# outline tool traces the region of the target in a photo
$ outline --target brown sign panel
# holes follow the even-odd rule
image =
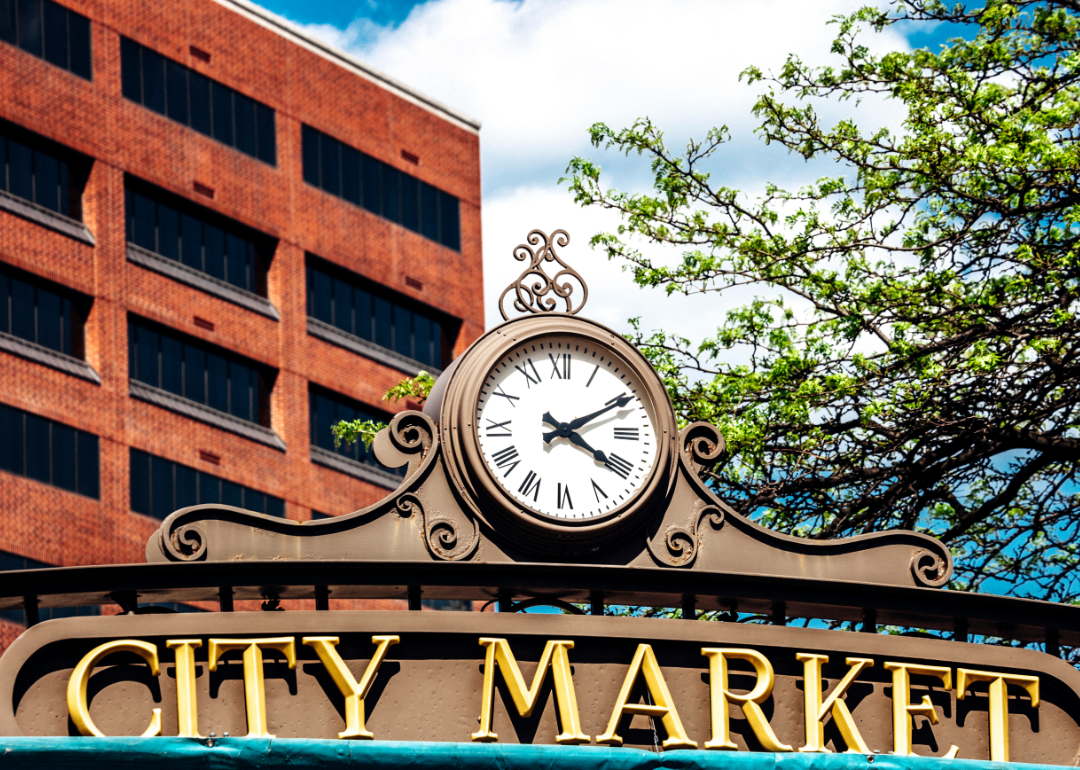
[[[46,736],[161,734],[270,734],[284,738],[375,738],[379,740],[524,743],[603,743],[653,749],[691,748],[749,751],[873,751],[1075,765],[1080,745],[1080,674],[1064,662],[1037,652],[920,638],[740,624],[564,616],[386,612],[297,612],[287,613],[122,616],[51,621],[31,628],[0,661],[0,735]],[[107,642],[115,646],[94,657],[94,650]]]

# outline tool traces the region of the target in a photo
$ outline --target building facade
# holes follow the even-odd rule
[[[362,447],[335,449],[328,427],[340,419],[382,418],[407,405],[382,402],[386,389],[422,369],[436,373],[483,331],[478,124],[302,34],[244,0],[0,0],[0,523],[0,569],[143,561],[144,544],[166,514],[185,505],[216,501],[298,521],[350,512],[383,498],[398,477],[375,464]],[[18,617],[0,618],[0,650],[21,631]]]

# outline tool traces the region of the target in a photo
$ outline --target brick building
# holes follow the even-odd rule
[[[383,393],[404,376],[441,369],[483,330],[478,124],[286,25],[243,0],[0,0],[0,568],[142,562],[146,540],[170,511],[196,502],[223,502],[299,521],[353,511],[379,500],[397,481],[359,448],[334,451],[328,425],[343,417],[387,417]],[[0,619],[0,650],[21,630],[16,616]]]

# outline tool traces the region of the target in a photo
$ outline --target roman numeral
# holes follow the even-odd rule
[[[496,386],[496,387],[493,391],[493,395],[501,396],[507,399],[511,406],[516,408],[516,404],[513,402],[521,398],[507,393],[503,391],[502,386]]]
[[[485,418],[491,424],[486,427],[487,437],[511,437],[510,427],[511,419],[504,422],[496,422],[489,418]],[[502,430],[506,432],[494,432],[492,431]]]
[[[537,501],[540,488],[541,480],[533,471],[530,471],[519,488],[519,493],[527,497],[531,492],[535,503]]]
[[[515,447],[512,445],[493,454],[492,457],[495,462],[497,468],[502,468],[509,465],[504,475],[505,479],[516,467],[520,462],[518,453]]]
[[[588,388],[595,377],[600,367],[597,365],[594,370],[594,371],[590,376],[587,382],[586,387]]]
[[[531,389],[531,384],[540,384],[541,379],[536,368],[531,359],[526,359],[527,367],[532,369],[533,375],[530,375],[527,369],[521,366],[515,365],[515,368],[525,376],[527,381],[527,387]]]
[[[606,500],[609,496],[599,487],[595,481],[590,479],[595,496],[598,503],[600,502],[601,496]]]
[[[569,353],[558,356],[549,353],[549,359],[553,366],[552,375],[548,378],[570,379],[571,357]],[[561,374],[560,371],[560,358],[561,360]]]
[[[607,467],[625,480],[634,467],[627,461],[616,454],[612,454],[607,456]]]
[[[562,483],[559,483],[557,493],[557,505],[559,509],[563,508],[564,501],[569,509],[573,510],[573,508],[568,485],[564,487]]]
[[[632,428],[614,428],[614,438],[616,439],[638,441],[639,439],[639,428],[634,427]]]

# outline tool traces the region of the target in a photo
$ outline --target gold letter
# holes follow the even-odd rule
[[[926,716],[933,725],[939,722],[937,713],[928,695],[924,694],[919,704],[911,704],[910,681],[910,674],[934,676],[941,680],[945,689],[950,690],[952,686],[951,669],[947,667],[886,662],[884,668],[892,672],[893,693],[892,698],[894,745],[894,754],[898,756],[914,756],[912,749],[912,733],[914,716]],[[959,748],[953,744],[944,758],[955,758]]]
[[[396,636],[372,636],[372,642],[378,645],[358,685],[356,681],[336,649],[339,637],[302,637],[302,644],[314,648],[320,660],[330,673],[331,677],[345,699],[346,730],[338,735],[339,739],[359,738],[373,739],[375,735],[366,729],[364,701],[389,646],[399,643],[400,639]]]
[[[198,726],[195,681],[195,664],[194,649],[202,646],[200,639],[180,639],[166,641],[167,648],[175,650],[175,670],[177,694],[178,722],[178,737],[201,737],[198,732]]]
[[[216,671],[219,659],[222,655],[234,650],[243,650],[244,681],[247,721],[247,737],[276,737],[268,733],[266,711],[263,660],[262,649],[275,649],[285,654],[289,669],[294,669],[296,665],[295,639],[291,637],[280,637],[276,638],[244,639],[209,639],[209,671]]]
[[[1037,676],[1018,675],[958,668],[957,699],[963,699],[970,685],[976,682],[984,681],[989,682],[990,761],[1009,762],[1009,720],[1007,684],[1022,686],[1030,695],[1032,708],[1039,708],[1039,680]]]
[[[804,663],[804,710],[806,745],[800,748],[799,752],[812,752],[831,753],[824,745],[824,725],[822,720],[831,712],[833,719],[847,747],[846,753],[872,754],[862,737],[845,702],[841,697],[863,669],[874,666],[872,659],[850,657],[845,659],[845,663],[852,667],[823,702],[822,665],[829,660],[827,656],[818,654],[797,653],[796,658]]]
[[[558,744],[588,743],[591,737],[582,733],[567,651],[575,646],[572,641],[551,640],[547,642],[533,678],[533,684],[527,691],[524,678],[506,639],[498,638],[480,638],[479,643],[486,648],[482,701],[479,731],[470,735],[473,741],[493,742],[498,740],[498,735],[491,731],[495,669],[498,665],[518,713],[523,717],[530,716],[537,702],[547,668],[551,665],[556,700],[562,731],[556,738]]]
[[[626,676],[610,721],[604,734],[596,738],[596,743],[607,743],[618,746],[623,744],[623,739],[615,733],[622,716],[626,713],[647,715],[652,717],[660,716],[668,737],[662,743],[663,748],[697,748],[696,742],[691,741],[686,734],[651,646],[647,644],[639,644]],[[627,703],[633,685],[639,674],[643,674],[649,694],[656,705],[632,704]]]
[[[791,752],[792,747],[779,742],[759,704],[768,698],[774,686],[774,671],[770,663],[761,653],[751,649],[702,648],[701,653],[709,658],[712,739],[704,744],[705,749],[737,749],[729,734],[730,701],[739,703],[746,719],[763,748],[772,752]],[[727,658],[739,659],[751,663],[758,678],[754,687],[748,694],[739,694],[729,691]]]
[[[82,658],[72,673],[67,691],[67,700],[70,717],[82,736],[106,737],[95,725],[90,715],[87,700],[87,688],[90,676],[97,663],[107,655],[117,652],[132,652],[146,660],[152,674],[158,676],[160,671],[156,645],[136,640],[116,640],[99,645]],[[150,724],[141,737],[149,737],[159,735],[161,731],[161,709],[154,708]]]

